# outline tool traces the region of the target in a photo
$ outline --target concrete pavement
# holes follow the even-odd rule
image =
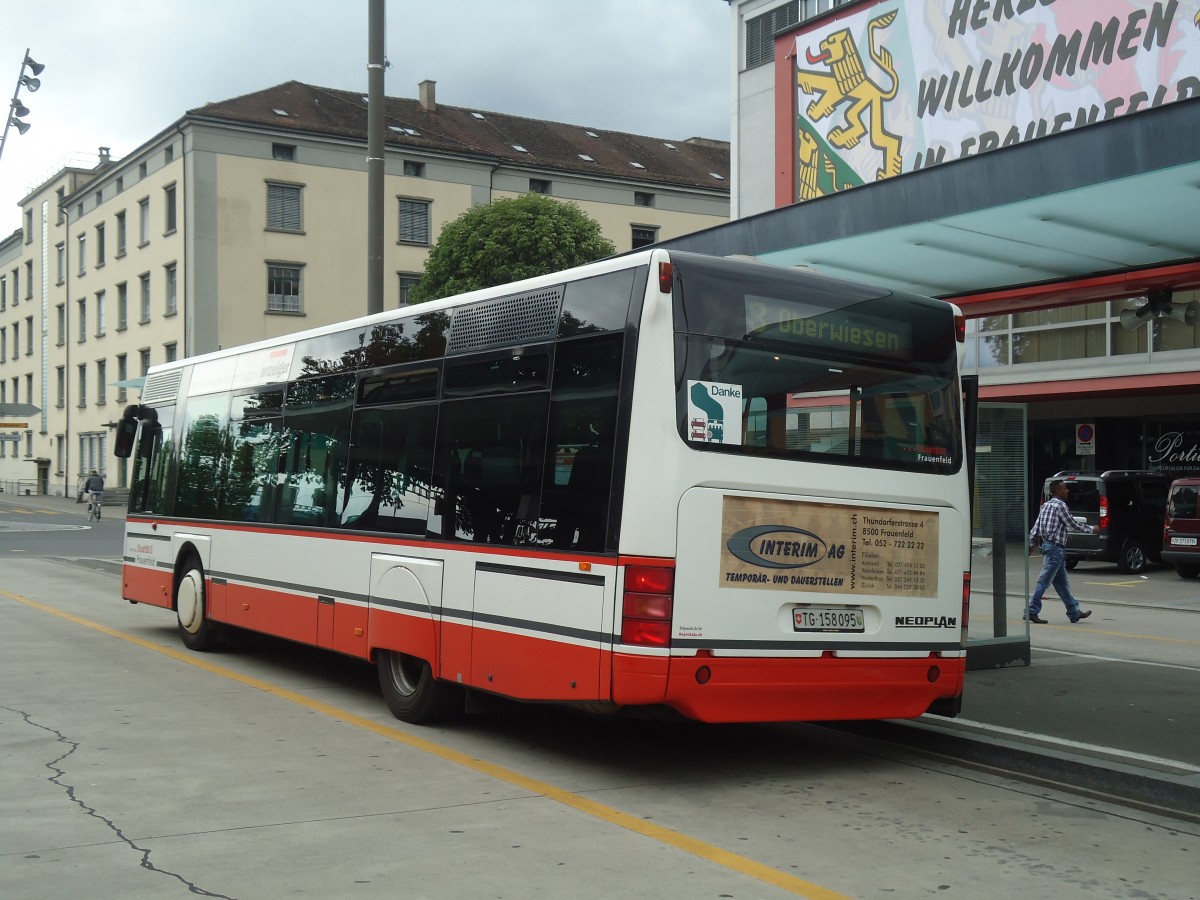
[[[1036,781],[1070,784],[1095,794],[1187,814],[1200,820],[1200,719],[1195,698],[1200,697],[1200,667],[1195,663],[1200,649],[1200,582],[1180,579],[1170,569],[1154,568],[1143,576],[1122,576],[1111,567],[1082,563],[1071,575],[1072,587],[1093,616],[1078,626],[1067,625],[1057,600],[1048,594],[1046,607],[1052,624],[1032,628],[1032,665],[969,671],[961,716],[955,719],[927,716],[912,723],[869,723],[854,728],[886,740],[915,741],[955,759],[1015,770]],[[22,507],[86,521],[86,505],[58,497],[12,497]],[[1019,559],[1009,559],[1009,634],[1021,632],[1024,576]],[[975,585],[988,584],[987,561],[976,560]],[[105,506],[104,517],[124,517],[124,508]],[[103,567],[115,570],[120,560],[112,559]]]

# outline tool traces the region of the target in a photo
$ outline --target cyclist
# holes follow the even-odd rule
[[[102,476],[98,474],[97,470],[92,469],[88,478],[85,484],[85,491],[89,497],[89,512],[93,513],[96,519],[100,518],[101,501],[104,488],[104,480]]]

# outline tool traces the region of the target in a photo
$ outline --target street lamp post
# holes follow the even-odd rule
[[[0,155],[2,155],[10,127],[15,126],[20,134],[26,133],[32,125],[23,119],[29,114],[29,109],[21,103],[19,98],[22,87],[27,88],[31,93],[36,92],[41,85],[40,79],[36,77],[44,70],[45,66],[34,61],[30,56],[27,48],[20,70],[14,94],[10,103],[10,108],[5,118],[5,124],[3,133],[0,137]],[[25,74],[28,67],[30,74]]]

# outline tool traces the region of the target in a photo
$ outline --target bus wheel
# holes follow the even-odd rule
[[[184,645],[193,651],[209,651],[216,647],[218,636],[218,626],[207,617],[205,584],[201,562],[193,555],[185,559],[175,590],[175,603],[180,637]]]
[[[385,701],[396,718],[412,724],[423,724],[453,717],[461,713],[464,707],[464,693],[459,685],[434,678],[428,662],[399,652],[379,650],[376,659],[380,684]]]

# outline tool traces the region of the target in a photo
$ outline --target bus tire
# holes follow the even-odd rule
[[[179,634],[183,644],[190,650],[204,652],[215,649],[218,642],[218,625],[207,617],[205,580],[202,565],[196,555],[189,555],[183,561],[175,588],[175,603]]]
[[[413,724],[424,724],[455,717],[464,710],[464,692],[459,685],[436,679],[427,661],[394,651],[379,650],[376,655],[376,663],[383,697],[393,715],[399,720]]]

